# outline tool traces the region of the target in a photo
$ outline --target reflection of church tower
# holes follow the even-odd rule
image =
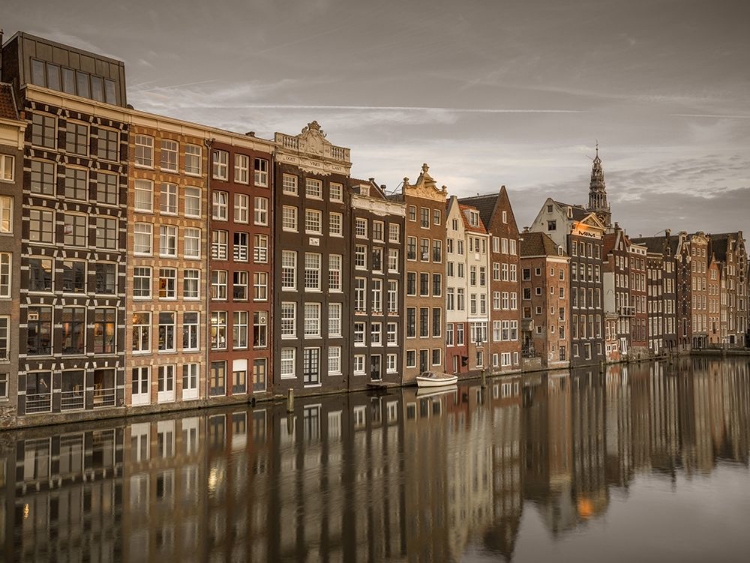
[[[601,162],[598,153],[598,142],[596,148],[596,156],[593,162],[590,185],[589,200],[587,210],[590,212],[595,212],[608,229],[611,225],[611,214],[607,199],[606,187]]]

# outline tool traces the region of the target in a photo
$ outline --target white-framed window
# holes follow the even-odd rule
[[[292,302],[283,302],[281,305],[281,312],[280,333],[282,338],[296,338],[296,303]]]
[[[135,135],[135,165],[142,167],[153,168],[154,162],[154,138],[146,135]]]
[[[387,325],[386,342],[389,346],[398,344],[398,323],[394,322],[388,322]]]
[[[151,298],[152,292],[152,269],[149,267],[134,267],[133,272],[133,295],[134,299],[142,299]]]
[[[267,226],[268,224],[268,198],[262,197],[254,197],[254,225]]]
[[[373,221],[372,226],[372,240],[380,242],[384,242],[384,223],[381,221]]]
[[[387,373],[397,373],[397,354],[387,354],[386,359],[386,369]]]
[[[227,348],[227,311],[213,311],[211,314],[211,348],[215,350],[219,349],[224,350]]]
[[[383,292],[382,281],[381,279],[372,279],[371,282],[371,309],[373,313],[382,313],[383,300],[382,296]]]
[[[322,212],[318,210],[306,209],[305,212],[305,232],[312,234],[322,234]]]
[[[176,299],[177,270],[173,268],[159,268],[159,299]]]
[[[160,256],[165,257],[177,257],[177,249],[178,231],[177,227],[166,225],[160,226],[160,235],[159,242]]]
[[[250,159],[247,155],[235,153],[234,162],[234,181],[238,183],[249,184],[249,167]]]
[[[150,180],[136,179],[134,183],[134,210],[141,212],[153,212],[153,184]]]
[[[282,261],[281,284],[282,290],[296,290],[296,279],[297,257],[297,253],[294,251],[283,250],[282,253]]]
[[[360,269],[367,269],[367,245],[355,245],[355,255],[354,264],[355,268]]]
[[[159,312],[158,317],[158,349],[161,353],[165,351],[174,352],[176,349],[175,333],[176,329],[176,314],[173,312]]]
[[[284,174],[282,178],[282,190],[284,194],[293,195],[298,195],[298,177],[293,175],[288,174]]]
[[[132,344],[132,352],[150,352],[151,348],[151,338],[150,334],[151,328],[151,312],[134,312],[132,318],[132,333],[133,337]]]
[[[297,207],[291,206],[283,206],[282,211],[282,229],[285,231],[289,231],[296,232],[298,229],[298,211]]]
[[[256,186],[267,187],[268,185],[268,160],[258,158],[254,158],[254,183]]]
[[[354,308],[355,312],[366,312],[366,290],[367,280],[364,278],[355,278],[354,283]]]
[[[185,174],[198,176],[201,174],[202,164],[202,147],[197,145],[187,144],[185,147]]]
[[[134,254],[139,255],[152,255],[153,225],[149,223],[134,223]]]
[[[212,239],[211,246],[211,258],[218,260],[227,260],[228,256],[228,231],[222,230],[212,230],[211,235]]]
[[[390,248],[388,251],[388,273],[398,273],[399,269],[399,249]]]
[[[228,168],[229,154],[227,151],[219,150],[213,150],[213,179],[228,180]]]
[[[201,217],[202,204],[201,202],[202,198],[201,189],[196,187],[186,187],[183,189],[184,209],[184,213],[186,217]]]
[[[395,223],[389,223],[389,233],[388,237],[390,242],[399,243],[400,241],[400,225]]]
[[[0,253],[0,298],[11,298],[11,271],[12,255],[9,253]]]
[[[387,307],[387,313],[398,313],[398,280],[388,280]]]
[[[406,351],[406,367],[409,368],[415,368],[416,366],[416,350],[412,349],[410,349]]]
[[[31,160],[31,175],[30,192],[45,195],[54,196],[56,192],[56,164],[49,161]]]
[[[267,263],[268,259],[268,235],[257,234],[253,236],[253,257],[255,263]]]
[[[254,301],[267,301],[268,297],[268,274],[265,272],[253,272],[253,297]]]
[[[200,258],[201,229],[195,228],[185,228],[183,232],[184,240],[184,257],[189,258]]]
[[[328,337],[342,337],[342,303],[329,303],[328,308]]]
[[[356,218],[355,223],[355,236],[363,238],[367,238],[368,227],[368,223],[367,219],[363,218]]]
[[[9,196],[0,196],[0,233],[7,234],[11,234],[13,231],[13,198]],[[52,231],[53,225],[50,224],[42,229]],[[29,239],[34,240],[41,240],[39,239],[34,239],[32,234]],[[48,212],[48,213],[51,218],[51,212]]]
[[[322,199],[322,181],[317,179],[310,178],[306,178],[306,197],[314,199]]]
[[[370,342],[372,346],[382,346],[382,322],[372,322],[370,326]]]
[[[338,292],[342,291],[342,274],[341,270],[342,266],[342,256],[337,254],[331,254],[329,257],[329,277],[328,290],[331,292]]]
[[[338,183],[330,183],[329,187],[330,193],[330,200],[334,202],[343,202],[343,186]]]
[[[201,315],[197,312],[183,312],[183,336],[182,349],[185,351],[195,351],[199,350],[200,344],[200,324],[199,319]]]
[[[365,375],[365,355],[355,355],[353,359],[353,367],[354,375]]]
[[[211,298],[214,300],[227,300],[228,274],[227,270],[211,270],[211,285],[212,293]]]
[[[160,158],[160,170],[176,172],[178,171],[178,164],[179,144],[175,141],[167,139],[161,139]]]
[[[328,371],[329,375],[341,375],[341,347],[338,346],[328,347]]]
[[[232,334],[233,338],[232,345],[233,349],[248,349],[249,317],[249,313],[246,311],[235,311],[233,314],[233,327]]]
[[[15,158],[10,155],[0,155],[0,181],[4,181],[11,182],[14,180],[14,172]]]
[[[228,193],[223,191],[213,191],[212,219],[217,220],[224,221],[228,220]]]
[[[321,303],[304,303],[304,337],[321,337]]]
[[[249,196],[245,194],[235,193],[234,196],[234,221],[238,223],[249,223]]]
[[[296,350],[293,348],[282,348],[280,356],[280,377],[284,379],[296,378]]]
[[[178,207],[178,189],[176,184],[165,182],[161,184],[160,191],[160,212],[163,214],[176,215]]]
[[[329,236],[343,236],[342,225],[342,214],[333,212],[329,214]]]
[[[317,253],[305,253],[305,259],[304,286],[306,291],[320,291],[321,287],[320,279],[321,259],[321,254]]]

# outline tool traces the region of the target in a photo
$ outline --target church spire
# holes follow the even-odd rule
[[[588,211],[595,212],[607,228],[611,226],[611,214],[607,199],[606,187],[601,162],[598,151],[599,149],[597,140],[596,147],[596,155],[593,161],[590,184]]]

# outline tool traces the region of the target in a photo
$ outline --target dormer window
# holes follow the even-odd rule
[[[470,218],[469,216],[471,226],[476,227],[479,225],[479,214],[476,212],[472,211],[471,213],[470,211]]]
[[[360,185],[360,190],[359,188],[360,195],[364,196],[369,197],[370,193],[370,187],[367,185]]]

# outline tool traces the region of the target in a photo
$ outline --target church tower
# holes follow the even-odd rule
[[[595,212],[609,230],[611,226],[611,214],[607,199],[606,187],[601,162],[598,153],[598,141],[596,147],[596,156],[593,162],[590,184],[589,201],[587,209],[590,212]]]

